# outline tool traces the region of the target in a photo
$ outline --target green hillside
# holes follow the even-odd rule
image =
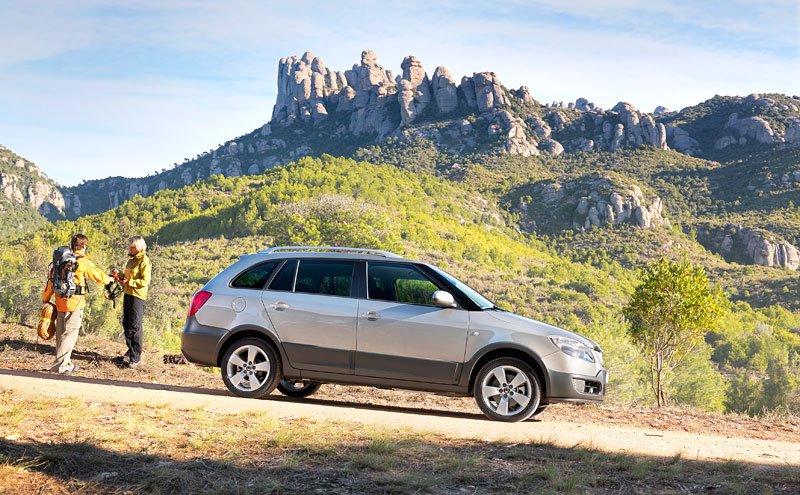
[[[513,208],[515,190],[531,178],[528,168],[509,173],[520,164],[515,160],[462,162],[461,176],[446,178],[449,171],[423,153],[417,161],[408,160],[405,171],[393,165],[378,165],[327,156],[316,159],[305,158],[263,174],[240,177],[216,176],[178,190],[165,190],[148,197],[139,196],[108,212],[47,225],[14,244],[0,242],[1,319],[31,323],[38,317],[39,298],[52,248],[65,243],[74,232],[84,232],[91,238],[91,257],[103,268],[123,263],[127,236],[138,233],[147,238],[154,263],[154,280],[146,317],[146,337],[151,344],[176,351],[188,300],[203,283],[242,254],[281,244],[354,245],[388,249],[440,265],[491,298],[502,307],[592,336],[604,346],[612,374],[612,401],[648,404],[651,397],[644,376],[647,366],[626,338],[620,311],[636,283],[636,269],[643,261],[659,256],[686,257],[707,267],[715,280],[737,301],[724,331],[707,337],[708,346],[679,369],[671,385],[671,395],[678,402],[716,410],[761,411],[798,407],[800,396],[793,377],[800,369],[800,314],[781,285],[797,292],[797,274],[775,268],[733,265],[703,249],[681,226],[598,228],[584,232],[568,229],[546,235],[519,229],[521,214]],[[119,309],[114,310],[97,289],[90,295],[84,331],[120,336]],[[373,157],[390,163],[390,150],[372,150]],[[650,152],[622,157],[626,160],[655,160]],[[658,181],[643,182],[644,189],[658,191]],[[711,168],[706,162],[690,159],[700,170]],[[763,299],[761,291],[774,291],[774,298]],[[676,158],[670,151],[657,159]],[[545,170],[549,158],[537,163]],[[644,173],[631,180],[647,179]]]

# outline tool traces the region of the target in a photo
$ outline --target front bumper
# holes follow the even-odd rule
[[[217,359],[220,346],[224,336],[228,331],[221,328],[207,326],[199,324],[195,317],[190,317],[187,321],[181,335],[181,352],[188,361],[194,363],[209,366],[218,366]]]
[[[561,372],[550,372],[550,389],[548,392],[547,402],[567,402],[588,403],[604,401],[605,399],[608,373],[605,369],[601,369],[595,376]]]

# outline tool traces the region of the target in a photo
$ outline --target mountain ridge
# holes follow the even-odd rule
[[[800,97],[755,94],[745,97],[715,97],[677,112],[642,113],[624,101],[605,111],[583,97],[570,104],[555,102],[544,106],[533,98],[527,86],[507,90],[494,72],[482,72],[463,77],[457,86],[446,67],[439,66],[430,78],[417,57],[406,56],[396,77],[378,63],[375,53],[366,49],[351,70],[331,71],[312,53],[280,59],[277,96],[269,123],[202,153],[171,170],[140,178],[105,178],[62,189],[70,218],[106,210],[138,194],[146,196],[164,188],[176,188],[217,173],[232,176],[259,173],[303,156],[336,155],[351,156],[358,148],[394,140],[426,139],[454,154],[486,153],[531,156],[630,149],[648,145],[661,149],[672,148],[690,155],[714,154],[717,141],[723,150],[749,145],[794,146],[800,143]],[[737,119],[730,121],[732,113],[737,113]]]

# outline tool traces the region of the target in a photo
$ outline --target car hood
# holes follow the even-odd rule
[[[560,336],[572,338],[581,342],[591,348],[602,353],[602,348],[594,341],[580,334],[570,331],[536,320],[528,318],[506,311],[493,309],[486,311],[489,316],[503,323],[506,328],[516,331],[540,335],[544,334],[547,336]]]

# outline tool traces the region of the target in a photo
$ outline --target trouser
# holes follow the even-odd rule
[[[125,294],[123,301],[123,326],[125,339],[128,349],[126,353],[132,363],[139,362],[141,358],[143,329],[143,316],[145,304],[144,300],[133,295]]]
[[[56,319],[56,357],[50,371],[64,373],[72,370],[71,354],[77,341],[82,320],[83,309],[71,312],[58,312]]]

